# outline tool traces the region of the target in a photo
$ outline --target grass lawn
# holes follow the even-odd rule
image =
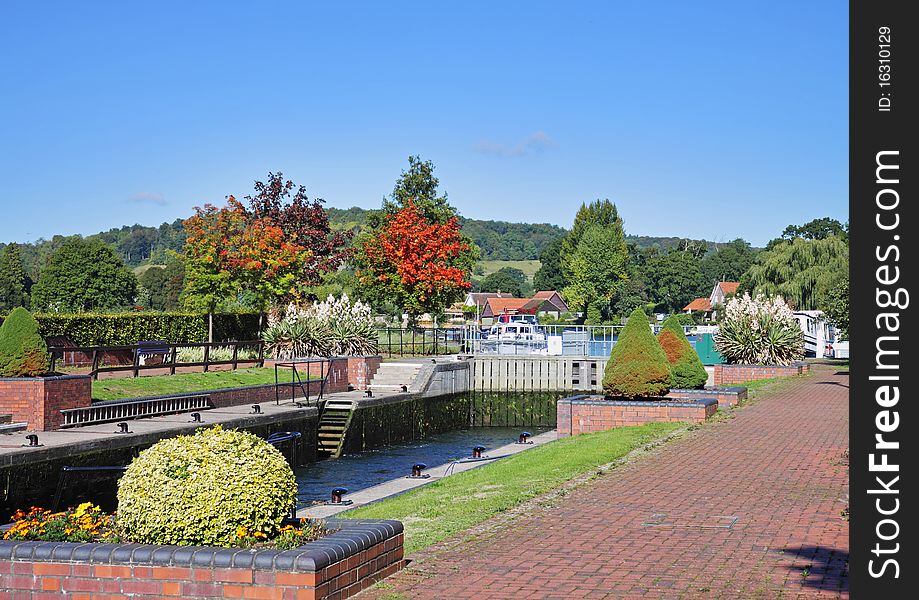
[[[97,380],[92,383],[92,396],[94,400],[108,400],[146,396],[153,396],[264,384],[275,384],[275,373],[273,368],[249,368],[232,371],[216,371],[205,373],[187,373],[183,374]],[[289,382],[289,371],[286,375]]]
[[[480,523],[499,513],[509,510],[536,496],[547,492],[580,475],[585,474],[623,457],[633,449],[660,438],[679,428],[686,427],[684,423],[655,423],[636,427],[625,427],[607,431],[565,438],[501,460],[495,463],[445,478],[404,494],[346,512],[342,516],[352,518],[397,519],[405,525],[405,553],[415,552]]]
[[[504,267],[513,267],[522,270],[527,276],[531,283],[535,274],[539,269],[541,265],[539,260],[502,261],[494,260],[483,260],[478,262],[484,268],[484,276],[497,271]]]

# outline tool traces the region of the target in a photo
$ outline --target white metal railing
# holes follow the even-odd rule
[[[110,422],[121,420],[198,410],[210,408],[209,395],[178,396],[162,398],[99,402],[87,407],[68,409],[62,409],[61,412],[64,417],[64,422],[60,427],[70,427]]]
[[[490,327],[473,325],[465,326],[463,347],[469,354],[491,354],[514,355],[545,354],[571,356],[608,356],[624,325],[535,325],[534,335],[525,334],[512,338],[499,339],[488,335]],[[688,335],[693,333],[697,326],[683,326],[684,332]],[[649,325],[656,335],[660,330],[660,325]]]

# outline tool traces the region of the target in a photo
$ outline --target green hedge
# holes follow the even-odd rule
[[[173,343],[192,343],[207,341],[208,319],[207,314],[167,312],[140,312],[108,314],[87,313],[67,314],[59,313],[35,314],[43,337],[66,337],[78,346],[105,346],[128,345],[143,340],[163,340]],[[214,314],[214,341],[253,340],[258,338],[259,313]]]

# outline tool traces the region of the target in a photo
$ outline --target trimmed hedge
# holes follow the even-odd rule
[[[636,308],[631,314],[616,343],[612,350],[603,378],[603,389],[607,395],[629,398],[657,396],[664,396],[669,391],[671,383],[671,372],[667,357],[651,330],[647,316],[641,308]]]
[[[664,351],[671,366],[672,378],[672,387],[683,389],[701,389],[706,385],[708,375],[698,355],[687,339],[682,327],[680,319],[675,316],[671,316],[665,320],[657,338],[659,343]]]
[[[35,314],[42,337],[66,337],[78,346],[107,346],[130,345],[142,340],[164,340],[171,343],[196,343],[207,341],[208,321],[207,314],[169,312],[107,313],[81,313],[71,314],[57,313]],[[225,314],[214,314],[214,342],[258,339],[259,312]]]

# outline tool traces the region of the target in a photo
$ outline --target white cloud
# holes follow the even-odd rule
[[[160,206],[165,206],[167,203],[162,194],[154,192],[138,192],[131,195],[128,199],[132,202],[139,203],[151,203]]]
[[[476,150],[481,153],[509,157],[519,157],[557,147],[555,143],[545,132],[540,130],[532,133],[519,143],[510,146],[503,144],[493,142],[489,140],[482,140],[476,145]]]

